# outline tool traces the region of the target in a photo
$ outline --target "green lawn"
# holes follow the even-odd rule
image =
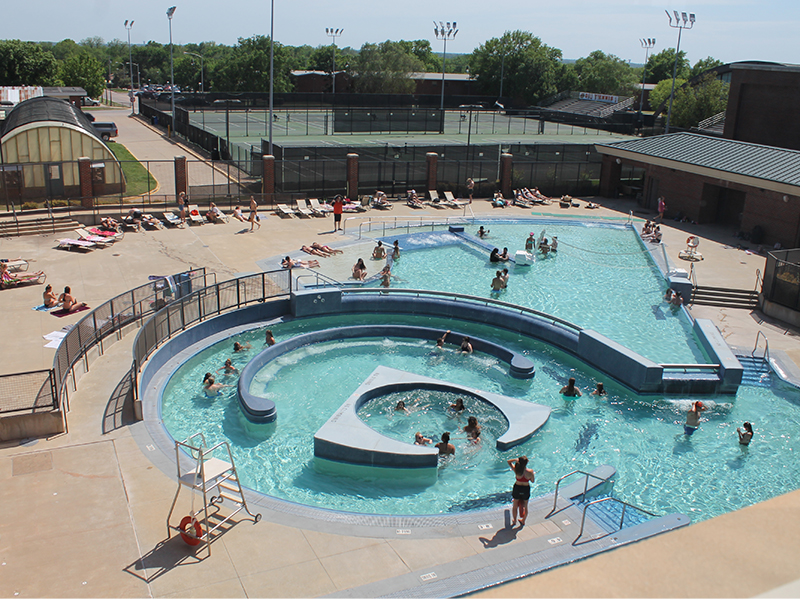
[[[118,143],[109,143],[108,146],[120,162],[126,179],[126,196],[135,196],[145,194],[153,190],[157,187],[158,183],[151,173],[128,151],[126,147]]]

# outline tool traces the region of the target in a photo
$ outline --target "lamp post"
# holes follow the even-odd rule
[[[505,54],[505,52],[502,56],[501,65],[501,70],[500,89],[498,99],[501,99],[503,95],[504,70]]]
[[[646,70],[648,58],[649,50],[653,48],[656,42],[655,38],[645,38],[640,40],[641,46],[646,50],[646,54],[644,66],[643,70],[642,87],[640,95],[639,114],[639,119],[641,122],[642,116],[642,110],[643,104],[644,90],[646,75]]]
[[[172,31],[171,24],[174,13],[176,9],[176,5],[167,10],[167,15],[169,23],[170,47],[170,80],[171,102],[171,115],[172,127],[170,131],[170,137],[174,136],[175,125],[176,121],[175,116],[175,107],[174,90],[175,86],[174,81],[173,43],[172,40]]]
[[[446,24],[440,21],[438,25],[434,20],[434,34],[437,40],[442,40],[444,44],[443,51],[442,76],[441,93],[441,104],[440,109],[441,113],[440,128],[440,133],[444,134],[444,97],[446,53],[446,44],[448,40],[455,38],[458,31],[456,22],[447,22]]]
[[[204,58],[202,55],[192,52],[184,51],[184,55],[185,54],[200,58],[201,62],[201,90],[200,88],[201,93],[204,92],[204,67],[203,69]]]
[[[134,62],[130,64],[133,66],[136,66],[137,70],[136,75],[137,86],[136,84],[137,89],[141,90],[140,64]]]
[[[127,30],[128,43],[129,49],[130,77],[130,91],[129,95],[131,106],[131,116],[135,115],[134,110],[134,94],[133,90],[134,88],[133,71],[132,54],[130,33],[134,22],[133,20],[124,20],[124,26]]]
[[[673,11],[675,18],[675,23],[672,22],[672,17],[669,12],[665,10],[666,14],[668,15],[670,27],[675,28],[679,30],[675,59],[668,113],[665,129],[665,133],[669,134],[672,107],[673,103],[677,68],[677,64],[679,56],[680,48],[681,34],[684,29],[691,29],[695,23],[696,19],[694,13],[690,13],[687,18],[687,12],[682,12],[680,16],[678,11]]]
[[[336,67],[335,69],[336,40],[336,38],[342,35],[343,31],[343,28],[336,29],[332,28],[326,28],[325,30],[327,35],[333,39],[333,47],[332,80],[332,92],[335,96]]]
[[[270,23],[270,76],[269,99],[269,114],[268,137],[268,155],[273,156],[273,132],[274,88],[274,0],[271,0]]]

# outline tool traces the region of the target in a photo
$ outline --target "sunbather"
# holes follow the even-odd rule
[[[111,217],[105,217],[101,219],[101,227],[107,230],[112,231],[117,231],[120,225],[120,223],[116,220]]]
[[[240,222],[244,223],[248,222],[246,220],[243,216],[242,211],[240,206],[236,206],[234,209],[233,214],[233,218],[240,221]]]
[[[85,302],[78,302],[71,294],[71,290],[69,286],[66,286],[63,293],[59,296],[58,301],[63,304],[63,310],[67,312],[74,312],[88,306]]]
[[[343,250],[334,249],[327,245],[322,245],[315,241],[311,245],[311,247],[320,251],[324,253],[329,256],[335,254],[343,253]]]
[[[327,257],[328,255],[320,250],[317,249],[306,245],[305,245],[301,247],[301,250],[309,254],[310,254],[322,257]]]
[[[307,261],[291,259],[288,255],[281,262],[283,268],[288,269],[299,267],[304,268],[318,268],[320,265],[316,259]]]
[[[8,267],[6,263],[0,263],[0,273],[2,277],[1,283],[3,288],[12,287],[20,284],[33,283],[40,283],[44,281],[43,277],[46,277],[43,271],[39,271],[35,273],[19,273],[13,274],[9,272]]]
[[[211,202],[209,211],[206,215],[206,219],[210,222],[216,224],[222,220],[222,214],[220,210],[213,201]]]
[[[43,293],[43,303],[45,307],[50,308],[54,308],[60,304],[58,300],[57,296],[52,289],[52,285],[48,284],[45,289]]]

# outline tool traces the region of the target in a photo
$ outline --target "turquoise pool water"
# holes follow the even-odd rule
[[[683,311],[664,302],[663,296],[667,286],[649,255],[651,251],[662,252],[657,245],[643,245],[630,227],[606,223],[562,224],[498,223],[483,223],[491,234],[483,241],[501,249],[507,247],[511,255],[523,248],[529,232],[535,231],[537,238],[544,229],[547,237],[558,236],[559,249],[529,267],[488,262],[489,252],[468,243],[458,243],[456,237],[444,231],[399,237],[403,251],[394,266],[392,287],[444,291],[491,298],[537,310],[564,319],[582,327],[593,329],[657,363],[704,363],[709,362],[691,330],[691,323]],[[507,266],[510,272],[508,288],[499,293],[491,293],[490,285],[496,271]],[[478,228],[477,224],[468,226],[466,233],[475,234]]]
[[[533,494],[550,493],[556,480],[567,472],[608,463],[617,468],[614,496],[658,513],[685,512],[695,521],[716,516],[795,489],[800,473],[800,465],[793,456],[800,432],[800,403],[797,392],[774,382],[771,387],[741,387],[736,397],[703,398],[710,407],[699,430],[691,437],[684,436],[682,426],[690,401],[685,397],[635,396],[560,352],[517,335],[487,326],[471,326],[472,334],[526,353],[537,366],[534,380],[511,379],[506,365],[487,355],[431,354],[431,344],[416,340],[379,338],[334,342],[298,349],[267,365],[257,376],[251,391],[271,397],[279,407],[277,423],[253,428],[241,417],[233,386],[217,398],[208,398],[201,392],[203,373],[218,369],[229,356],[240,369],[263,347],[263,329],[211,346],[188,361],[171,377],[162,398],[163,423],[176,440],[202,430],[210,444],[224,440],[231,442],[243,484],[264,493],[307,505],[370,514],[441,514],[507,505],[513,479],[505,460],[526,453],[536,473]],[[506,453],[495,450],[493,440],[503,432],[502,418],[485,406],[470,406],[460,422],[446,414],[451,397],[409,394],[410,415],[400,415],[391,410],[398,399],[394,394],[373,400],[359,414],[372,426],[395,438],[411,441],[416,430],[434,439],[444,429],[456,433],[473,413],[485,427],[481,445],[456,438],[457,456],[442,462],[435,482],[360,470],[333,473],[318,469],[313,456],[313,434],[379,364],[551,406],[551,419],[528,442]],[[270,325],[279,341],[304,332],[335,326],[381,322],[368,316],[300,320]],[[462,322],[408,317],[391,321],[462,331]],[[750,448],[739,446],[735,430],[745,419],[753,422],[756,435]],[[575,376],[585,396],[566,400],[557,392],[568,376]],[[599,397],[587,395],[599,379],[605,381],[609,396]],[[236,341],[250,341],[255,349],[233,355],[232,344]],[[235,375],[219,381],[235,385]]]

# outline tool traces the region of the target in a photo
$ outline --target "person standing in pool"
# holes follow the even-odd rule
[[[580,389],[575,386],[576,381],[574,377],[570,377],[567,385],[561,388],[560,393],[565,396],[572,397],[579,397],[582,395]]]
[[[525,250],[528,252],[533,252],[533,251],[535,244],[535,233],[531,232],[525,242]]]
[[[700,422],[700,413],[706,410],[706,408],[702,401],[693,401],[690,409],[687,414],[686,422],[684,426],[685,435],[690,436],[698,429]]]
[[[744,422],[743,425],[744,431],[742,431],[742,428],[737,428],[737,432],[739,440],[739,444],[747,447],[750,443],[754,434],[752,426],[750,422]]]
[[[400,249],[399,242],[400,241],[396,240],[393,242],[393,246],[392,259],[396,260],[400,258]]]
[[[528,513],[528,503],[530,496],[530,483],[534,481],[535,477],[533,470],[527,467],[529,459],[525,456],[521,456],[516,460],[510,458],[507,462],[513,472],[514,470],[516,480],[512,489],[512,527],[516,525],[518,516],[521,527],[524,526]]]
[[[471,354],[473,351],[473,347],[470,341],[470,337],[465,336],[462,341],[460,348],[460,352],[466,354]]]
[[[265,342],[268,346],[272,346],[275,345],[276,341],[274,337],[273,333],[271,329],[267,329],[265,333]]]
[[[420,446],[426,446],[432,442],[432,440],[423,436],[420,432],[415,432],[415,440],[414,444]]]
[[[491,283],[491,288],[493,292],[498,292],[505,288],[505,282],[502,276],[501,271],[496,271],[496,275]]]
[[[468,424],[462,430],[467,434],[467,438],[471,440],[473,443],[477,443],[479,440],[481,432],[481,427],[478,423],[477,417],[471,415],[468,419]]]
[[[455,455],[455,449],[454,445],[450,441],[450,432],[444,432],[441,436],[441,442],[436,444],[435,446],[438,450],[440,455]]]
[[[446,340],[447,334],[448,336],[451,332],[452,331],[448,330],[446,332],[442,334],[442,336],[437,339],[436,342],[436,346],[439,348],[443,348]]]

